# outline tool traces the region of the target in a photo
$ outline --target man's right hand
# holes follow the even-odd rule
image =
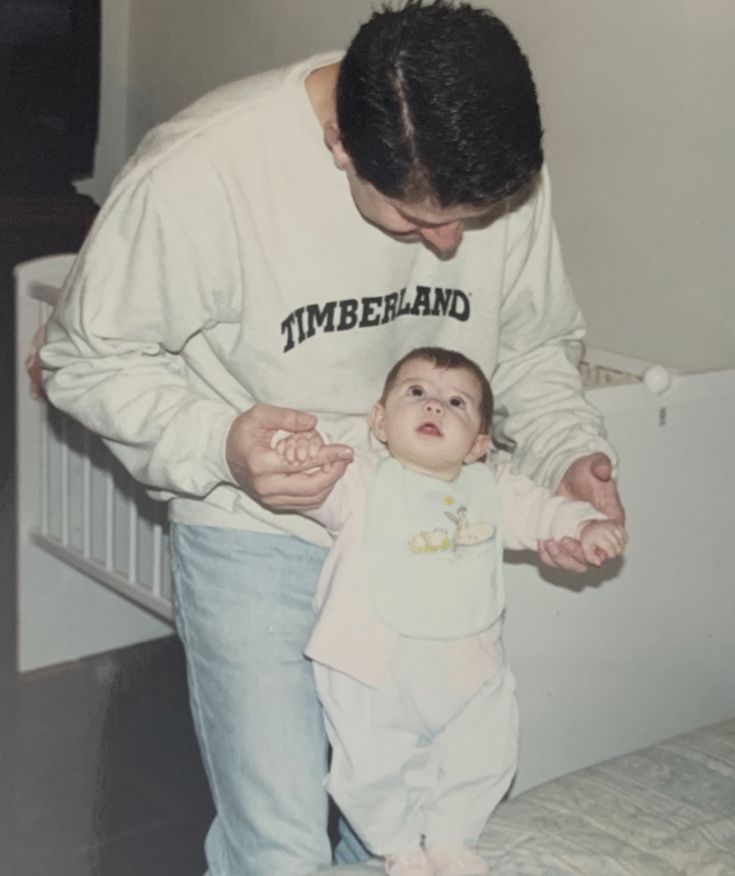
[[[274,434],[280,430],[291,432],[309,432],[315,428],[316,420],[314,416],[291,409],[266,405],[256,405],[233,420],[226,442],[226,460],[235,481],[244,491],[264,505],[275,511],[304,511],[320,507],[353,458],[353,449],[347,445],[335,444],[324,445],[315,457],[299,463],[287,462],[271,445]]]

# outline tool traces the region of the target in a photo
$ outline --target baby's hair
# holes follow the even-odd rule
[[[400,370],[407,362],[417,359],[427,361],[439,368],[446,369],[463,369],[469,371],[478,381],[481,391],[481,396],[479,409],[481,417],[480,431],[489,434],[492,422],[494,402],[490,385],[486,376],[476,363],[459,352],[439,347],[421,347],[416,348],[405,355],[392,367],[386,378],[380,402],[384,405],[389,394],[395,383]]]

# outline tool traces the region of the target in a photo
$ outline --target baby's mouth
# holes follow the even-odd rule
[[[419,426],[416,431],[424,435],[436,437],[441,437],[442,433],[438,426],[434,422],[427,421]]]

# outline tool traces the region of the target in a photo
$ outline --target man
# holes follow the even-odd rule
[[[345,56],[330,54],[223,87],[150,134],[119,179],[76,263],[42,352],[50,400],[99,433],[136,478],[169,501],[176,623],[186,651],[192,711],[217,811],[205,845],[210,876],[300,876],[328,864],[325,738],[311,670],[301,653],[313,622],[311,598],[327,544],[323,529],[295,512],[319,506],[367,437],[363,419],[379,389],[385,367],[413,347],[435,345],[461,350],[492,376],[504,436],[517,444],[518,467],[541,483],[622,519],[599,415],[584,400],[573,361],[585,328],[565,278],[551,217],[536,95],[528,64],[507,28],[489,13],[466,5],[410,0],[401,9],[378,12],[361,28]],[[287,466],[269,446],[275,430],[311,430],[316,419],[343,442],[323,448],[317,463]],[[586,567],[576,542],[542,545],[542,560],[578,571]]]

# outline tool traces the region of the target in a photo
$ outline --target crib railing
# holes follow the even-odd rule
[[[46,323],[73,259],[68,255],[33,261],[16,269],[18,400],[19,534],[51,555],[163,619],[169,620],[172,616],[168,551],[168,535],[165,506],[150,499],[143,488],[128,475],[99,438],[47,403],[32,399],[22,364],[35,332]]]
[[[160,504],[150,500],[140,486],[133,482],[98,439],[69,417],[46,405],[46,423],[40,432],[40,458],[41,468],[40,521],[30,532],[31,540],[49,552],[138,604],[165,618],[171,617],[167,564],[165,508]]]

